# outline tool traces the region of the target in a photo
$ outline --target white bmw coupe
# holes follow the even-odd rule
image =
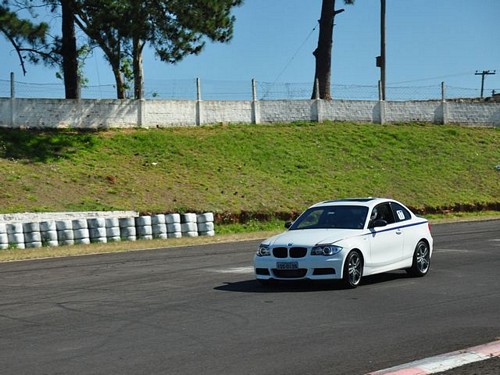
[[[288,231],[270,238],[261,243],[254,258],[255,277],[264,286],[275,280],[342,280],[346,287],[353,288],[358,286],[363,276],[371,275],[400,269],[404,269],[413,276],[423,276],[428,273],[432,254],[433,242],[428,221],[414,214],[402,204],[392,199],[375,198],[371,197],[325,201],[311,206],[292,223],[287,223]]]

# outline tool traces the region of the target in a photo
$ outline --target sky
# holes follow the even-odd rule
[[[500,93],[500,0],[387,0],[386,19],[386,85],[397,87],[416,87],[439,86],[443,81],[450,87],[479,90],[482,76],[475,75],[476,71],[496,70],[496,74],[485,76],[485,94],[490,94],[493,89]],[[243,5],[234,9],[235,22],[233,39],[227,44],[208,43],[200,55],[188,57],[174,65],[163,63],[150,51],[146,51],[144,58],[145,92],[150,94],[154,87],[169,83],[200,78],[202,83],[209,81],[220,86],[240,82],[246,84],[252,79],[262,82],[312,85],[315,61],[312,53],[317,46],[321,0],[244,0]],[[356,0],[354,5],[345,5],[342,0],[336,0],[336,8],[346,9],[335,18],[332,66],[332,81],[333,85],[376,86],[380,76],[380,69],[375,66],[375,57],[380,54],[380,0]],[[62,84],[55,76],[56,70],[30,64],[24,77],[17,56],[5,38],[0,35],[0,86],[0,97],[5,95],[10,73],[14,72],[16,82],[43,84]],[[89,86],[113,85],[114,81],[110,67],[99,52],[95,52],[85,63],[85,73]]]

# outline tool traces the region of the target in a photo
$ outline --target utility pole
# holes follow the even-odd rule
[[[380,56],[377,56],[376,61],[376,66],[380,68],[380,99],[385,101],[386,95],[386,89],[385,85],[386,79],[386,64],[385,41],[385,28],[386,0],[381,0],[380,23],[380,32],[381,36],[380,43]]]
[[[485,75],[495,75],[496,73],[496,71],[495,70],[491,71],[490,70],[484,71],[484,70],[481,72],[477,71],[476,70],[475,75],[481,75],[481,90],[480,97],[483,98],[484,86]]]

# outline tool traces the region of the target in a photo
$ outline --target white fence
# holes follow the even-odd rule
[[[323,100],[221,101],[181,100],[105,100],[83,99],[79,100],[51,99],[0,98],[0,127],[9,128],[67,128],[90,129],[125,128],[141,127],[145,128],[191,126],[195,126],[222,123],[241,123],[250,124],[304,121],[345,121],[379,123],[392,123],[414,121],[441,124],[454,123],[468,125],[500,126],[500,103],[479,101],[409,101],[405,102],[379,101]]]

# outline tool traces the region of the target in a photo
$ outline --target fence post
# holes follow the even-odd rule
[[[319,123],[321,123],[323,121],[322,110],[322,100],[320,99],[319,90],[319,79],[316,78],[315,83],[315,96],[316,114],[316,118],[315,120]]]
[[[385,122],[385,103],[383,90],[382,83],[379,79],[378,83],[379,101],[379,123],[383,125]]]
[[[200,78],[196,78],[197,93],[196,108],[196,125],[199,126],[202,124],[202,115],[201,92],[201,85]]]
[[[261,123],[260,122],[260,106],[257,97],[256,80],[252,78],[252,123],[257,124]]]
[[[448,115],[446,99],[446,87],[445,82],[441,82],[441,96],[442,116],[442,125],[447,124],[448,120]]]
[[[10,75],[10,127],[13,128],[15,127],[16,118],[15,113],[16,106],[15,103],[15,77],[14,72],[11,72]]]
[[[137,102],[138,122],[138,127],[141,128],[144,126],[145,113],[145,105],[146,103],[144,98],[142,98],[136,101]]]

